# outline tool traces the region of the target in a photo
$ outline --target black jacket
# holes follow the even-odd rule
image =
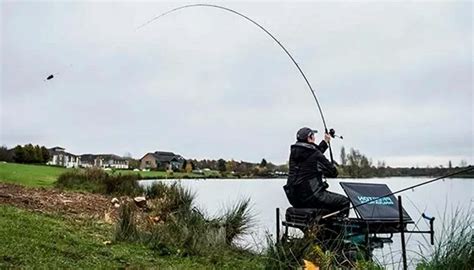
[[[312,196],[317,196],[317,193],[324,191],[326,187],[322,180],[323,176],[328,177],[337,177],[338,172],[335,167],[323,154],[328,147],[327,143],[323,140],[319,145],[308,143],[298,142],[291,146],[291,150],[289,164],[289,174],[287,184],[284,188],[288,198],[291,204],[296,207],[302,204]]]

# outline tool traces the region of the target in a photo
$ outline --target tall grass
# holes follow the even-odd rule
[[[301,238],[289,237],[283,239],[276,244],[271,237],[267,237],[267,248],[264,254],[266,269],[300,269],[305,266],[305,261],[313,263],[322,269],[369,269],[378,270],[384,268],[374,262],[366,260],[357,254],[361,251],[356,250],[353,245],[349,252],[348,246],[344,242],[342,235],[335,235],[331,241],[323,240],[325,231],[316,227],[305,233],[305,237]],[[346,257],[351,254],[350,258]]]
[[[440,240],[435,243],[434,251],[426,256],[424,252],[419,252],[422,257],[422,262],[418,264],[417,269],[420,270],[457,269],[464,270],[473,269],[474,265],[474,245],[473,220],[472,214],[470,214],[470,211],[464,212],[459,209],[457,209],[447,225],[442,227]]]
[[[297,238],[287,239],[283,241],[276,243],[269,234],[267,237],[267,247],[264,253],[265,265],[265,269],[295,269],[303,267],[303,259],[308,252],[309,248],[311,244],[311,240],[306,238]]]

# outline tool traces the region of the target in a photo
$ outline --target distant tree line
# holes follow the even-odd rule
[[[346,154],[346,149],[342,147],[340,153],[340,163],[337,167],[339,172],[340,177],[362,178],[379,177],[418,176],[439,176],[454,172],[468,165],[466,161],[462,161],[458,166],[454,167],[451,161],[448,162],[448,166],[428,167],[421,168],[417,167],[391,167],[386,165],[385,161],[377,161],[376,166],[371,159],[358,150],[351,148]],[[221,158],[217,160],[207,159],[200,160],[194,159],[185,160],[182,166],[181,171],[190,173],[194,171],[207,169],[219,172],[224,177],[248,178],[253,177],[265,178],[274,177],[283,177],[287,175],[288,171],[288,164],[276,165],[263,158],[260,163],[255,163],[244,161],[226,160]],[[14,149],[9,149],[5,146],[0,146],[0,161],[23,163],[30,163],[43,164],[48,162],[50,158],[49,150],[44,146],[28,144],[22,146],[18,144]],[[139,160],[134,159],[128,154],[129,165],[131,169],[139,168]],[[474,172],[469,175],[462,175],[459,177],[474,177]]]
[[[217,160],[210,160],[206,159],[202,160],[191,159],[184,162],[182,169],[187,172],[194,170],[201,170],[208,169],[212,170],[219,171],[221,175],[225,176],[242,177],[248,178],[249,177],[274,177],[279,176],[276,174],[284,174],[288,172],[288,165],[276,165],[270,162],[267,162],[266,159],[262,159],[260,163],[255,163],[243,161],[225,160],[221,158]]]
[[[0,147],[0,161],[13,162],[19,163],[34,164],[43,164],[48,162],[50,158],[50,155],[48,150],[45,146],[41,146],[37,145],[33,146],[32,144],[27,144],[23,146],[19,145],[12,149],[9,149],[5,146]]]
[[[351,148],[348,154],[343,146],[340,153],[340,163],[338,167],[339,175],[341,177],[361,178],[380,177],[391,177],[410,176],[414,177],[421,176],[440,176],[455,172],[461,168],[468,166],[466,161],[462,161],[458,167],[453,167],[451,161],[448,162],[448,167],[439,166],[437,167],[426,167],[422,168],[416,167],[397,167],[393,168],[386,165],[385,161],[378,161],[376,166],[373,164],[372,160],[363,154],[358,150]],[[474,172],[469,175],[461,175],[458,177],[474,177]]]

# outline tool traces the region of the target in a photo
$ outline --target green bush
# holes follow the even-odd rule
[[[137,195],[142,193],[143,189],[139,186],[138,181],[139,180],[138,175],[132,174],[110,174],[98,168],[94,168],[90,169],[78,169],[66,172],[60,175],[55,185],[59,188],[66,189],[89,191],[96,193],[120,195]]]
[[[122,175],[120,174],[116,175],[108,175],[104,178],[105,192],[107,194],[113,194],[134,195],[141,194],[144,190],[139,186],[138,181],[139,180],[137,176],[132,174],[128,175]]]
[[[76,169],[74,170],[65,172],[60,175],[59,176],[55,184],[56,187],[63,189],[68,189],[81,190],[93,192],[97,193],[101,192],[105,192],[101,184],[103,177],[98,171],[94,170],[86,170],[84,171]]]

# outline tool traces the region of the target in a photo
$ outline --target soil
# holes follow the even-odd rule
[[[83,192],[74,192],[48,188],[33,188],[12,184],[0,183],[0,204],[5,204],[37,212],[46,213],[66,215],[76,218],[91,218],[103,220],[109,224],[117,217],[118,209],[111,203],[112,197],[103,195]],[[126,197],[122,198],[118,198],[120,202],[126,199]]]

